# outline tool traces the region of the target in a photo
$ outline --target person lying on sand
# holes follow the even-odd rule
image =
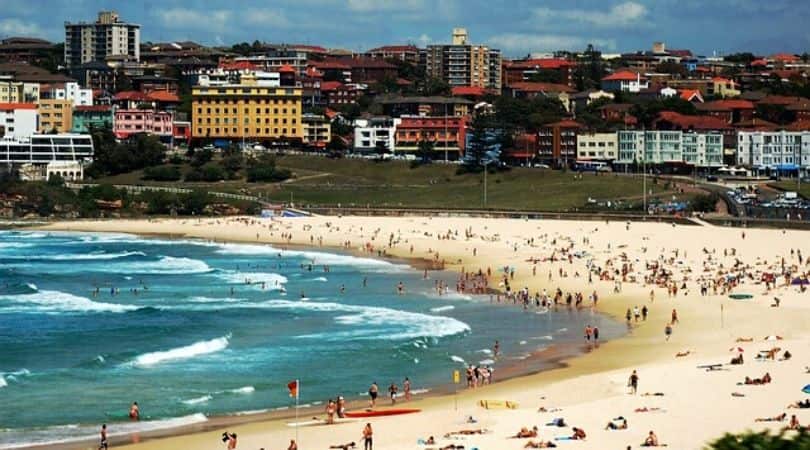
[[[744,360],[743,355],[741,352],[738,356],[732,358],[730,362],[731,365],[740,365],[744,364]]]
[[[653,393],[647,392],[641,395],[644,396],[657,396],[661,397],[665,395],[663,392],[655,392]]]
[[[531,430],[525,427],[521,428],[521,430],[514,436],[512,437],[517,438],[533,438],[538,436],[538,429],[535,425]]]
[[[538,412],[543,413],[550,413],[562,411],[560,408],[553,407],[551,408],[547,408],[542,406],[538,408]]]
[[[624,430],[628,429],[627,419],[623,417],[619,417],[612,420],[606,425],[605,430]]]
[[[484,434],[488,433],[488,431],[484,429],[472,429],[470,430],[461,430],[453,432],[446,433],[443,437],[448,438],[453,436],[464,435],[477,435]]]
[[[792,430],[801,431],[804,429],[803,428],[800,424],[795,414],[790,416],[792,417],[791,418],[789,423],[787,427],[785,427],[785,430]]]
[[[687,351],[683,351],[676,353],[675,357],[685,357],[690,355],[691,354],[691,350],[685,350]]]
[[[641,407],[643,408],[637,408],[633,411],[638,413],[649,412],[664,412],[663,408],[658,407],[654,407],[650,408],[646,407]]]
[[[739,337],[741,338],[737,338],[736,341],[737,343],[748,342],[753,342],[755,338],[751,337],[745,338]]]
[[[571,437],[571,439],[576,440],[583,440],[586,438],[586,434],[583,429],[575,427],[572,428],[573,433]]]
[[[772,417],[761,418],[757,418],[756,417],[755,422],[782,422],[787,418],[787,414],[786,413],[782,413],[782,414]]]
[[[550,426],[563,427],[567,426],[566,422],[565,422],[564,418],[555,418],[550,422],[546,424],[546,426]]]
[[[357,446],[355,442],[350,442],[350,443],[339,445],[330,445],[330,449],[346,450],[353,449]]]
[[[787,406],[787,408],[791,408],[806,409],[810,408],[810,399],[805,399],[807,400],[801,401],[801,400]]]
[[[557,446],[554,442],[550,441],[541,441],[537,442],[529,440],[524,446],[524,448],[556,448]]]

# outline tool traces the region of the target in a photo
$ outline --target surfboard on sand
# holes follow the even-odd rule
[[[519,405],[517,402],[501,400],[480,400],[478,405],[486,409],[517,409]]]
[[[310,420],[287,423],[287,427],[307,427],[312,426],[327,425],[327,421],[324,419],[319,419],[314,417]],[[334,424],[349,423],[356,422],[359,420],[348,418],[334,418]]]
[[[397,408],[399,409],[368,410],[360,411],[354,411],[346,412],[345,416],[349,418],[357,418],[378,417],[417,413],[422,411],[419,409]]]

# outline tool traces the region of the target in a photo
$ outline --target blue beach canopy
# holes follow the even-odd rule
[[[804,393],[809,394],[810,394],[810,384],[807,384],[802,390]]]

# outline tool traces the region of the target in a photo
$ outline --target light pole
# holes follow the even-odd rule
[[[487,204],[487,166],[489,163],[489,161],[484,161],[483,166],[484,164],[484,180],[483,201],[483,206],[486,210]]]

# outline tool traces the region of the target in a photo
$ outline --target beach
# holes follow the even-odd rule
[[[530,439],[509,439],[523,427],[539,426],[539,441],[570,435],[572,426],[584,429],[588,438],[576,442],[558,441],[558,445],[588,449],[639,447],[651,429],[670,448],[697,449],[726,432],[782,428],[788,423],[758,422],[754,419],[794,413],[804,426],[810,421],[810,409],[787,409],[788,404],[808,397],[800,391],[810,380],[807,371],[810,330],[808,295],[778,276],[770,290],[760,281],[762,273],[779,272],[783,266],[796,275],[808,271],[808,232],[730,228],[660,223],[593,222],[505,219],[404,217],[326,217],[265,219],[243,218],[162,219],[59,222],[39,229],[100,232],[119,232],[259,244],[307,246],[347,251],[368,257],[416,258],[429,261],[454,273],[492,270],[491,287],[498,288],[499,268],[514,268],[514,277],[508,280],[513,290],[527,288],[532,293],[561,291],[583,293],[585,307],[591,307],[590,293],[599,295],[595,309],[623,321],[628,309],[648,307],[646,320],[631,319],[629,335],[591,348],[586,354],[566,361],[563,367],[478,388],[460,390],[458,395],[435,396],[406,405],[422,409],[418,414],[373,419],[376,449],[415,449],[418,441],[434,435],[438,441],[485,449],[520,449]],[[239,448],[285,449],[296,432],[282,419],[228,427],[239,436]],[[363,422],[308,427],[298,429],[300,449],[319,449],[355,441],[359,446]],[[222,429],[133,443],[125,448],[150,449],[191,448],[220,450]],[[517,409],[489,410],[477,406],[480,400],[509,400],[520,404]],[[711,287],[701,296],[700,284],[743,272],[752,275]],[[486,433],[459,440],[444,440],[446,432],[486,429]],[[757,378],[768,372],[774,381],[763,385],[736,385],[746,377]],[[605,430],[608,421],[621,416],[627,419],[628,430]],[[628,378],[634,369],[639,375],[638,394],[629,395]],[[780,347],[773,360],[755,361],[757,352]],[[667,340],[664,327],[672,321],[673,308],[678,318]],[[745,357],[744,365],[727,365],[741,350]],[[566,427],[546,426],[553,418],[565,418]],[[747,300],[730,300],[728,293],[753,295]],[[720,371],[697,368],[711,364],[724,364]],[[653,269],[660,276],[655,280],[643,280]],[[674,297],[663,284],[678,287]],[[793,357],[780,362],[786,349]],[[471,415],[477,423],[465,423]]]

